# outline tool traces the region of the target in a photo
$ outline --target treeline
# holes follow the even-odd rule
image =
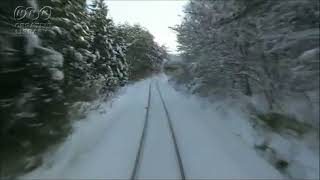
[[[139,79],[148,75],[154,72],[158,72],[161,68],[164,59],[168,58],[167,48],[164,46],[160,46],[154,42],[154,38],[152,34],[142,27],[138,25],[131,26],[127,24],[123,24],[118,27],[119,31],[118,32],[118,36],[123,37],[129,42],[131,42],[127,50],[127,56],[129,67],[129,79]],[[144,52],[146,53],[139,53]]]
[[[188,84],[193,91],[207,95],[217,94],[229,96],[234,95],[251,97],[257,95],[263,96],[266,100],[270,111],[285,111],[289,109],[299,117],[310,120],[309,123],[317,126],[319,117],[319,2],[315,0],[294,1],[236,0],[223,1],[219,0],[192,0],[185,8],[185,16],[182,24],[174,28],[178,33],[179,48],[184,60],[184,73],[180,75],[179,81]]]
[[[108,9],[103,0],[96,0],[87,6],[86,0],[42,0],[38,2],[27,0],[0,1],[0,143],[1,151],[0,158],[1,176],[7,176],[13,173],[31,169],[40,164],[42,159],[29,157],[35,157],[53,144],[63,139],[71,131],[71,120],[68,114],[75,104],[92,101],[98,98],[107,97],[119,87],[125,84],[137,74],[146,75],[157,70],[166,54],[166,50],[155,43],[151,34],[143,28],[137,25],[133,26],[125,25],[117,26],[108,16]],[[39,13],[47,18],[32,19],[34,16],[28,16],[18,19],[13,16],[15,9],[20,6],[33,8],[37,14],[42,7],[48,7],[52,10]],[[28,25],[35,22],[39,23],[32,27],[17,26],[16,23],[24,23]]]

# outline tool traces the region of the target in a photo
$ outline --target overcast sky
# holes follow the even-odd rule
[[[176,47],[177,45],[175,32],[168,28],[180,23],[183,16],[183,6],[188,2],[184,0],[130,0],[126,1],[122,0],[106,0],[109,10],[110,15],[115,22],[116,23],[123,23],[128,22],[129,24],[133,24],[138,23],[149,30],[155,37],[155,41],[159,43],[160,45],[164,45],[168,47],[171,52],[176,53]]]

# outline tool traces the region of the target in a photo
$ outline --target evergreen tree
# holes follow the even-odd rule
[[[139,25],[132,26],[127,24],[117,26],[117,37],[123,37],[127,45],[127,51],[126,56],[128,60],[129,66],[130,79],[135,79],[143,77],[153,72],[159,71],[161,67],[163,61],[167,56],[167,51],[164,46],[160,46],[155,42],[152,34],[148,31]]]
[[[102,18],[97,21],[93,21],[95,15],[104,16],[98,13],[91,14],[87,11],[86,0],[42,0],[34,8],[46,6],[52,7],[52,16],[46,20],[38,19],[38,23],[50,23],[49,29],[34,33],[20,33],[19,28],[14,26],[15,21],[11,15],[17,5],[30,6],[29,1],[23,1],[1,2],[0,15],[1,30],[0,35],[0,81],[1,85],[0,96],[0,139],[2,151],[0,155],[1,175],[6,177],[17,172],[27,171],[40,164],[41,158],[37,156],[49,147],[65,138],[71,129],[71,121],[69,114],[74,104],[84,101],[89,101],[106,95],[120,85],[125,83],[127,77],[126,72],[125,49],[113,41],[114,37],[112,30],[107,28],[112,23],[110,19]],[[94,46],[99,38],[108,42],[103,48]],[[26,161],[27,157],[32,157],[39,160],[30,167]],[[106,27],[106,31],[100,29],[103,36],[93,29],[100,26]],[[103,68],[104,63],[108,64],[108,68]],[[28,19],[24,19],[28,23],[32,22]],[[5,161],[7,166],[2,166]]]
[[[95,64],[95,73],[99,76],[105,78],[107,82],[106,87],[110,90],[114,88],[118,84],[124,84],[127,80],[127,71],[128,67],[125,56],[126,47],[122,41],[116,39],[116,29],[111,19],[108,18],[108,10],[106,5],[103,0],[95,0],[91,6],[92,8],[90,26],[93,30],[94,37],[92,51],[99,56]]]

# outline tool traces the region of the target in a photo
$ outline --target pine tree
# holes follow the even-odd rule
[[[126,56],[128,60],[129,68],[129,74],[130,79],[135,79],[144,77],[151,73],[161,70],[160,69],[163,61],[166,57],[167,53],[165,47],[161,47],[155,42],[152,34],[147,30],[139,25],[134,25],[132,26],[128,24],[124,24],[117,27],[117,31],[118,37],[123,37],[128,47],[127,48]]]
[[[91,21],[90,23],[93,30],[94,37],[92,51],[99,55],[97,60],[95,64],[94,63],[96,75],[103,78],[107,80],[106,89],[110,90],[114,89],[117,85],[125,83],[127,79],[127,71],[128,67],[125,56],[125,52],[126,48],[122,42],[122,41],[116,38],[116,29],[111,19],[108,18],[108,9],[106,5],[103,0],[95,0],[91,6]]]

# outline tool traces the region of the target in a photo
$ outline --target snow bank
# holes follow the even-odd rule
[[[188,97],[194,99],[192,103],[197,104],[201,104],[200,106],[210,110],[213,118],[212,121],[217,118],[221,120],[228,131],[241,139],[241,141],[245,143],[253,149],[264,158],[272,165],[277,168],[279,162],[284,161],[288,163],[287,167],[283,167],[282,172],[285,176],[293,178],[304,178],[315,179],[319,178],[319,142],[319,135],[309,132],[301,137],[295,137],[285,133],[275,132],[263,126],[259,125],[251,114],[251,109],[258,113],[264,113],[268,112],[268,105],[264,95],[259,95],[257,94],[250,98],[243,98],[241,99],[238,97],[234,99],[232,97],[224,98],[214,96],[206,97]],[[310,112],[312,109],[304,111],[305,112],[298,111],[301,102],[305,103],[304,101],[290,100],[291,103],[285,102],[283,111],[285,111],[294,115],[298,113],[298,117],[305,117],[307,116],[306,112]],[[190,89],[186,90],[182,87],[177,87],[188,92]],[[191,96],[186,93],[185,96]]]

